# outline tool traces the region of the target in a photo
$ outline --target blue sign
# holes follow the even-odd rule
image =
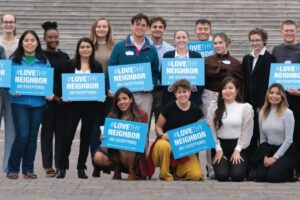
[[[80,74],[77,74],[71,73],[73,74],[62,74],[62,97],[64,101],[70,100],[73,101],[104,101],[105,99],[105,85],[104,74],[102,73]]]
[[[190,81],[191,85],[204,85],[205,83],[204,58],[163,58],[162,61],[162,85],[171,85],[177,80],[182,79],[186,79]]]
[[[110,118],[106,118],[105,121],[104,131],[103,134],[105,138],[102,142],[101,146],[111,148],[130,151],[135,152],[139,152],[143,153],[145,148],[146,140],[147,136],[148,126],[146,123],[135,122],[129,121]]]
[[[11,69],[12,61],[10,60],[0,60],[0,88],[9,88],[11,85]]]
[[[116,66],[108,66],[110,89],[111,92],[115,93],[119,88],[124,87],[128,88],[129,90],[133,92],[144,91],[149,91],[153,89],[152,75],[151,71],[151,67],[150,63],[139,63],[137,64],[120,65]]]
[[[269,81],[269,85],[271,85],[273,83],[280,83],[286,89],[300,89],[300,64],[292,64],[276,63],[272,63],[271,65]]]
[[[213,47],[213,42],[211,41],[199,41],[197,42],[188,42],[188,46],[189,50],[198,52],[199,53],[200,53],[203,58],[210,56],[215,54]]]
[[[211,129],[207,124],[207,120],[203,120],[198,122],[182,127],[168,131],[167,133],[169,136],[169,140],[174,158],[177,159],[183,157],[200,152],[201,151],[207,150],[215,147],[215,144]]]
[[[10,94],[15,94],[17,93],[22,95],[43,96],[52,96],[53,94],[53,68],[39,67],[12,66],[12,76],[11,87],[9,91]]]

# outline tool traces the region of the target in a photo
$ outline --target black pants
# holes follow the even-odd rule
[[[280,146],[271,145],[267,143],[262,143],[259,149],[259,152],[257,156],[259,160],[256,172],[256,180],[259,182],[284,182],[288,180],[292,175],[293,171],[294,166],[295,167],[297,160],[296,148],[292,144],[291,146],[284,155],[277,160],[273,165],[269,167],[265,167],[264,164],[264,158],[265,156],[269,157],[273,156],[280,147]]]
[[[247,161],[247,157],[245,149],[241,151],[241,157],[245,160],[238,164],[233,164],[229,161],[232,155],[237,144],[237,139],[219,139],[223,152],[223,156],[224,156],[228,159],[222,158],[220,162],[213,165],[214,170],[215,174],[215,178],[219,181],[227,181],[230,179],[233,181],[243,181],[246,176]],[[216,153],[215,149],[213,149],[212,152],[212,159],[213,159]]]
[[[256,110],[257,108],[254,107],[254,120],[253,135],[251,139],[249,147],[247,148],[248,158],[252,158],[257,150],[259,145],[259,138],[260,136],[259,129],[258,114]],[[248,162],[248,172],[251,168],[252,170],[254,167],[252,163],[253,162]]]
[[[86,162],[89,150],[90,143],[92,131],[95,124],[95,121],[100,111],[100,107],[101,103],[97,102],[72,102],[70,103],[65,103],[65,109],[66,113],[65,122],[65,132],[63,136],[62,149],[60,163],[60,169],[69,169],[69,157],[71,150],[72,142],[74,138],[78,124],[81,118],[80,144],[79,155],[77,165],[77,170],[81,170],[86,169]]]
[[[42,158],[43,168],[52,168],[53,154],[53,134],[55,137],[55,146],[54,150],[55,154],[54,158],[55,162],[55,168],[58,169],[62,143],[63,126],[62,125],[64,117],[63,116],[64,112],[62,112],[62,104],[59,103],[55,101],[50,101],[52,102],[47,102],[44,113],[42,122],[41,135],[41,148]]]

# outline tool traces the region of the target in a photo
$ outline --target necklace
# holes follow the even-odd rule
[[[191,103],[189,100],[185,105],[182,105],[181,102],[180,104],[178,100],[176,100],[176,104],[179,108],[180,110],[185,111],[189,110]]]

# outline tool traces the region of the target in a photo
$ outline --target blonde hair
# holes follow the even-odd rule
[[[93,24],[91,28],[90,34],[90,38],[92,41],[96,50],[98,47],[98,38],[95,32],[98,22],[103,20],[107,22],[108,26],[108,32],[106,36],[106,45],[111,49],[112,49],[115,43],[113,40],[113,36],[112,27],[110,22],[107,18],[103,17],[99,18],[93,23]]]
[[[277,107],[276,113],[277,117],[278,117],[282,116],[285,111],[289,106],[287,99],[285,90],[284,89],[281,84],[275,83],[273,83],[268,89],[265,96],[265,101],[261,111],[262,112],[262,116],[266,119],[269,114],[271,109],[271,105],[268,99],[269,94],[272,88],[278,88],[279,91],[282,98],[282,100],[278,106]]]

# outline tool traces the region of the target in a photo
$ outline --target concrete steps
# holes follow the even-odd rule
[[[292,19],[300,23],[300,17],[299,13],[300,5],[300,1],[294,0],[247,0],[213,0],[209,1],[197,0],[184,1],[180,0],[93,0],[53,0],[49,1],[45,0],[0,0],[0,14],[5,13],[13,13],[17,15],[18,21],[18,34],[27,29],[35,29],[42,38],[43,31],[39,25],[46,20],[58,21],[61,38],[60,48],[66,51],[72,56],[75,51],[75,46],[78,39],[89,34],[91,25],[97,17],[104,16],[111,20],[113,27],[114,37],[117,41],[123,39],[130,31],[130,17],[142,11],[149,16],[164,16],[167,20],[167,31],[165,37],[166,41],[173,43],[173,34],[176,29],[187,29],[195,41],[194,30],[194,22],[199,18],[208,18],[213,23],[213,32],[226,32],[232,40],[230,48],[232,54],[240,59],[249,51],[247,35],[250,29],[259,26],[265,28],[268,32],[269,36],[268,47],[270,49],[275,45],[281,43],[280,28],[280,22],[286,19]]]

